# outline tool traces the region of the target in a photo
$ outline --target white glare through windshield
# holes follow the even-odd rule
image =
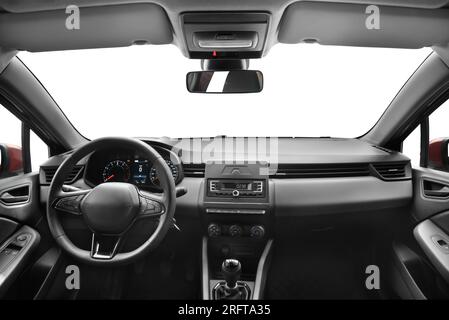
[[[160,137],[210,137],[219,135],[236,136],[284,136],[313,137],[317,136],[354,137],[362,135],[372,127],[401,87],[429,53],[430,49],[411,50],[343,47],[329,47],[317,45],[275,45],[265,58],[250,61],[250,68],[264,72],[264,88],[261,93],[216,95],[212,94],[193,94],[186,91],[185,76],[187,72],[200,70],[200,61],[186,59],[174,45],[163,46],[136,46],[124,48],[83,50],[45,53],[31,53],[23,52],[18,55],[43,84],[79,132],[91,139],[103,136]]]

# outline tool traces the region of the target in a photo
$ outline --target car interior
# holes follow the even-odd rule
[[[449,0],[238,0],[216,1],[186,0],[38,0],[0,0],[0,104],[21,123],[21,147],[0,136],[0,298],[16,300],[153,299],[199,300],[394,299],[449,299],[449,135],[433,136],[432,116],[441,110],[449,97]],[[429,55],[404,84],[372,128],[366,126],[364,135],[352,138],[330,137],[243,137],[226,135],[213,137],[144,137],[104,136],[90,140],[71,121],[62,104],[58,105],[50,93],[17,54],[135,46],[175,46],[184,60],[195,60],[200,70],[186,74],[186,91],[190,95],[212,94],[212,100],[234,93],[241,97],[260,94],[264,85],[263,71],[249,69],[252,62],[269,56],[272,48],[280,44],[292,47],[301,43],[308,45],[411,49],[429,48]],[[31,166],[33,133],[47,146],[49,156],[36,168]],[[419,163],[415,163],[403,152],[405,140],[413,133],[418,134]],[[80,272],[79,286],[69,287],[67,280],[74,265]],[[201,117],[194,112],[184,126],[201,126]],[[212,79],[224,71],[224,85],[212,88]],[[378,284],[369,276],[379,272]],[[7,124],[0,116],[0,127]],[[169,127],[170,119],[161,119]]]

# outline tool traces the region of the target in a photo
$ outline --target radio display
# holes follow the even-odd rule
[[[222,189],[225,190],[252,190],[252,184],[250,183],[244,183],[238,182],[240,183],[230,182],[225,182],[223,183],[222,184]]]

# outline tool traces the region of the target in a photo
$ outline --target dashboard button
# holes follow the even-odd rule
[[[252,227],[251,226],[250,232],[250,236],[253,238],[262,238],[265,234],[265,230],[263,226],[257,225]]]
[[[221,229],[219,225],[213,223],[208,226],[208,235],[211,237],[217,237],[221,235]]]
[[[242,227],[241,227],[238,225],[231,225],[229,228],[229,234],[233,237],[237,237],[241,236],[243,232]]]

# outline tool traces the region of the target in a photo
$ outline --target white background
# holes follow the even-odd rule
[[[311,45],[279,45],[272,48],[265,58],[251,61],[250,68],[264,72],[265,84],[263,93],[232,95],[189,94],[185,88],[185,73],[201,69],[199,61],[186,59],[175,46],[136,46],[126,48],[83,50],[43,53],[22,52],[18,55],[43,84],[73,124],[82,134],[91,139],[102,136],[117,135],[140,137],[191,137],[225,135],[234,136],[317,136],[356,137],[362,135],[372,127],[401,87],[431,51],[427,49],[413,50],[342,47]],[[0,131],[1,140],[19,144],[12,133],[20,133],[20,129],[13,130],[15,123],[2,121]],[[39,160],[46,157],[45,151],[35,151]]]

